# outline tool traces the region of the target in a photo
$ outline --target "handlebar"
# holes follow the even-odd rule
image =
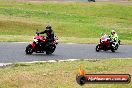
[[[36,28],[36,33],[35,34],[39,36],[38,28],[37,30]]]

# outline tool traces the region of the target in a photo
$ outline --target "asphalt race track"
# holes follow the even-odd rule
[[[36,61],[41,61],[52,60],[56,60],[73,59],[100,59],[117,58],[132,58],[132,45],[121,45],[118,50],[114,53],[110,52],[112,51],[108,51],[104,52],[106,51],[96,52],[95,50],[95,46],[97,45],[93,44],[58,44],[58,45],[55,52],[51,55],[47,55],[44,53],[34,53],[31,55],[26,55],[25,53],[25,49],[28,44],[29,43],[13,43],[1,42],[0,45],[0,63],[4,63],[17,62]]]

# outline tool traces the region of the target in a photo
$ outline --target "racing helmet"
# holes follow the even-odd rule
[[[113,33],[115,33],[115,30],[110,31]]]
[[[49,24],[48,26],[47,24],[46,29],[51,29],[52,28]]]

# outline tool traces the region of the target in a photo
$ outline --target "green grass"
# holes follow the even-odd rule
[[[132,84],[132,83],[126,84],[87,84],[83,86],[81,86],[77,84],[75,79],[78,69],[79,65],[82,65],[84,70],[86,70],[88,74],[111,74],[128,74],[132,75],[132,63],[131,65],[132,59],[127,59],[127,58],[125,59],[112,59],[108,60],[92,61],[83,61],[65,62],[57,62],[53,63],[47,62],[38,62],[34,64],[18,63],[15,64],[4,68],[0,68],[0,88],[131,88]]]
[[[119,35],[120,40],[126,40],[131,41],[132,39],[132,11],[132,6],[128,4],[112,3],[104,3],[106,2],[98,3],[53,3],[49,2],[39,3],[19,2],[4,0],[6,1],[0,0],[0,35],[11,35],[16,36],[20,35],[25,36],[33,36],[35,32],[36,29],[39,29],[41,32],[47,24],[51,24],[57,36],[61,37],[65,37],[86,38],[99,38],[101,33],[104,32],[108,34],[112,31],[110,30],[115,29]],[[20,41],[17,38],[16,41]],[[8,41],[6,40],[0,40],[3,41]]]
[[[69,37],[59,37],[59,43],[72,43],[87,44],[98,44],[99,42],[99,38],[83,38]],[[33,40],[32,41],[33,37],[34,36],[22,35],[14,35],[16,36],[10,35],[0,35],[0,42],[32,42]],[[123,44],[128,45],[132,44],[132,41],[128,40],[122,40],[121,43],[121,44],[125,45]]]

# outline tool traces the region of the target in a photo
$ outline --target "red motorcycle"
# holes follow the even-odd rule
[[[43,36],[40,36],[39,33],[36,33],[36,36],[33,37],[33,43],[29,44],[26,48],[25,52],[27,53],[25,54],[32,54],[34,52],[38,53],[42,53],[46,52],[46,54],[51,54],[55,51],[56,47],[57,43],[58,45],[58,40],[57,42],[58,38],[56,36],[53,42],[48,42],[47,38]]]
[[[96,51],[99,52],[101,50],[108,51],[106,50],[111,50],[112,52],[116,52],[114,51],[118,49],[115,47],[115,43],[112,41],[111,40],[111,39],[107,37],[108,38],[104,38],[100,39],[100,43],[96,46]]]

